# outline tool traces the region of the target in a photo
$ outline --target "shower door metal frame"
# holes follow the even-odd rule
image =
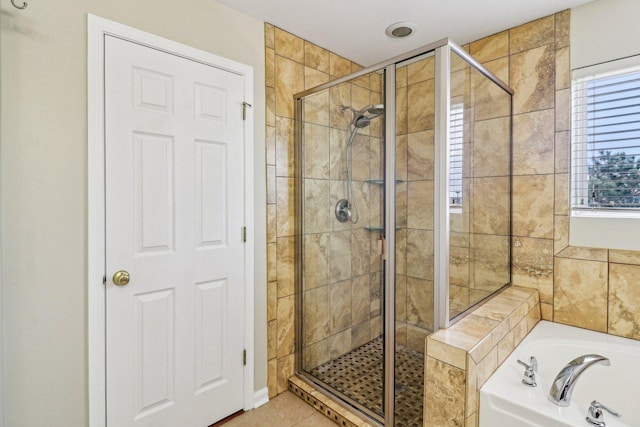
[[[323,388],[357,409],[374,421],[389,426],[394,426],[395,386],[395,291],[396,196],[395,192],[396,168],[396,116],[396,65],[435,51],[435,154],[435,179],[440,181],[434,187],[434,226],[439,228],[434,233],[434,331],[448,327],[450,323],[448,306],[449,222],[448,187],[448,168],[437,165],[444,160],[446,165],[449,155],[448,148],[450,104],[450,55],[454,52],[482,74],[512,96],[514,91],[447,37],[435,42],[294,95],[295,111],[295,219],[295,323],[296,338],[295,373],[305,382]],[[384,323],[384,358],[383,417],[306,372],[302,370],[303,332],[303,242],[303,217],[304,207],[302,167],[303,163],[302,140],[304,131],[302,119],[304,111],[302,98],[353,80],[371,73],[384,71],[385,112],[384,167]]]

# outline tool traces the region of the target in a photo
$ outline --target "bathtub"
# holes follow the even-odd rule
[[[640,427],[640,342],[541,320],[530,333],[487,381],[480,390],[480,427],[500,427],[541,426],[545,427],[566,426],[584,427],[591,425],[585,420],[591,401],[596,400],[620,413],[621,417],[617,418],[605,411],[603,419],[608,427]],[[581,355],[590,353],[600,354],[610,359],[610,366],[594,365],[587,369],[576,382],[569,407],[558,407],[547,398],[552,382],[557,374],[568,362]],[[516,362],[519,359],[528,363],[530,356],[535,356],[538,362],[537,387],[528,387],[521,383],[524,368]]]

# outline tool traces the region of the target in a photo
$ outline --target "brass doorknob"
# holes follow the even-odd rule
[[[115,285],[120,286],[125,286],[128,284],[130,280],[130,276],[128,272],[123,270],[121,270],[116,272],[113,276],[112,280]]]

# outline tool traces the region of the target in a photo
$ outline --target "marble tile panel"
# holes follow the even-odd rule
[[[569,46],[570,28],[570,10],[569,9],[555,14],[555,47],[558,49]]]
[[[305,41],[304,45],[305,65],[326,74],[330,74],[330,56],[330,52],[309,42]]]
[[[608,283],[607,272],[608,266],[606,262],[601,262],[556,258],[554,268],[554,321],[566,324],[602,332],[607,332],[607,289]]]
[[[276,84],[275,71],[275,53],[274,49],[266,48],[265,51],[265,83],[266,87],[275,88]]]
[[[510,50],[511,56],[515,54],[542,46],[554,43],[555,29],[555,15],[551,15],[516,27],[509,30],[510,36]]]
[[[536,305],[528,312],[526,317],[527,323],[527,333],[530,332],[541,319],[541,310],[539,306],[540,305]]]
[[[382,143],[382,138],[372,137],[370,138],[369,161],[369,179],[382,179],[384,175],[384,147]]]
[[[351,324],[354,325],[361,323],[370,318],[370,306],[371,294],[370,277],[368,273],[366,275],[355,277],[351,280]]]
[[[488,379],[495,371],[497,369],[498,363],[497,347],[494,347],[484,358],[483,360],[478,363],[477,384],[478,388],[482,387]]]
[[[396,231],[396,274],[407,274],[407,229],[401,229]]]
[[[509,31],[504,31],[471,43],[470,48],[470,53],[475,59],[481,63],[505,57],[509,55]]]
[[[303,275],[304,277],[304,289],[307,290],[329,283],[329,249],[330,233],[322,233],[316,234],[305,235],[303,239],[304,267]]]
[[[609,249],[609,262],[614,263],[623,264],[627,264],[640,265],[640,251],[635,251],[619,250]]]
[[[381,226],[383,223],[383,214],[384,210],[383,199],[383,189],[381,185],[369,185],[369,223],[373,226]]]
[[[276,170],[275,166],[268,166],[268,164],[266,168],[267,200],[267,204],[276,204],[277,200],[276,193],[277,195],[276,186]]]
[[[331,211],[329,203],[330,191],[330,181],[319,179],[305,179],[303,184],[304,192],[304,206],[303,225],[305,234],[326,232],[330,231],[330,217]],[[290,205],[293,200],[293,193],[289,201]],[[278,205],[280,207],[280,199]],[[277,178],[280,180],[283,178]]]
[[[544,320],[550,321],[554,321],[553,314],[553,306],[552,304],[540,303],[541,319]]]
[[[352,99],[351,106],[357,110],[360,110],[366,106],[371,105],[370,93],[369,89],[353,84],[352,87]],[[359,132],[363,133],[368,134],[370,128],[366,127],[359,130]]]
[[[510,199],[509,194],[510,186],[509,177],[489,177],[485,178],[475,178],[473,181],[473,231],[477,233],[507,235],[509,234],[509,225]]]
[[[566,89],[558,90],[556,91],[555,110],[555,131],[569,131],[571,128],[571,95],[570,90],[569,88]]]
[[[351,106],[351,83],[344,83],[337,86],[331,87],[329,90],[329,114],[330,126],[333,128],[337,128],[343,130],[347,129],[351,120],[351,113],[348,109],[342,112],[340,110],[341,106]]]
[[[538,239],[518,237],[514,237],[512,248],[512,283],[515,285],[539,290],[541,302],[549,303],[553,303],[553,241],[549,239]]]
[[[330,178],[333,180],[346,180],[346,148],[347,136],[345,131],[331,128],[330,131],[330,137],[329,141],[330,149]]]
[[[382,73],[378,72],[373,72],[375,73],[371,73],[371,78],[370,87],[373,92],[378,93],[382,93],[384,85],[383,84],[383,78]]]
[[[570,88],[571,79],[570,76],[570,54],[569,47],[566,47],[556,50],[556,79],[555,84],[556,90]]]
[[[265,131],[265,156],[266,164],[272,166],[276,166],[276,130],[275,126],[266,126]]]
[[[449,281],[450,285],[469,288],[470,286],[470,251],[468,247],[450,246],[449,265]]]
[[[402,88],[407,86],[408,84],[408,77],[407,66],[401,66],[403,67],[398,67],[396,70],[396,88]]]
[[[368,74],[361,77],[354,80],[353,79],[353,84],[367,90],[367,93],[370,89],[370,86],[371,74]],[[363,67],[354,67],[354,64],[352,64],[352,72],[361,71],[359,70]],[[355,69],[358,68],[357,70]]]
[[[463,426],[465,419],[464,413],[465,391],[465,371],[437,360],[430,357],[426,357],[425,388],[425,419],[430,421],[433,426]]]
[[[267,381],[269,398],[271,399],[275,397],[278,393],[277,386],[278,373],[277,368],[277,364],[278,360],[276,358],[268,360],[267,366]]]
[[[332,335],[351,327],[351,310],[352,306],[351,289],[351,280],[346,280],[330,285],[330,331]]]
[[[407,115],[408,125],[407,129],[408,133],[418,132],[435,128],[434,127],[435,95],[435,80],[429,80],[418,83],[408,86],[407,96],[408,110]]]
[[[569,192],[569,173],[563,174],[555,174],[555,215],[562,215],[569,216],[569,205],[570,201]]]
[[[295,223],[294,219],[295,205],[295,182],[294,178],[276,177],[276,192],[277,210],[276,214],[277,228],[277,236],[279,237],[292,236],[295,231]]]
[[[331,52],[330,53],[330,59],[329,72],[332,77],[341,77],[351,73],[351,62],[344,58]]]
[[[323,340],[305,347],[304,350],[304,369],[309,370],[313,369],[329,361],[329,339]]]
[[[382,336],[383,332],[383,327],[384,325],[382,316],[375,316],[370,319],[370,339],[374,339]]]
[[[410,230],[407,230],[407,253],[406,257],[407,267],[407,275],[415,278],[433,280],[433,231],[421,230]]]
[[[400,274],[396,274],[395,285],[395,315],[396,321],[407,323],[407,276]]]
[[[513,235],[517,236],[553,239],[554,201],[554,175],[545,175],[515,176],[513,180]]]
[[[466,351],[470,350],[501,323],[495,320],[482,317],[473,314],[469,314],[447,329],[443,329],[433,334],[430,338],[439,341]]]
[[[302,63],[304,62],[304,40],[292,34],[275,27],[275,49],[278,55],[282,56],[297,62]]]
[[[280,177],[293,177],[295,174],[295,160],[294,149],[295,145],[294,136],[294,121],[284,117],[276,117],[276,175]]]
[[[476,70],[472,70],[470,75],[472,86],[473,109],[474,119],[477,121],[500,117],[507,117],[511,114],[510,96],[498,86]],[[495,75],[508,84],[509,76],[509,58],[502,58],[485,64],[486,67]]]
[[[425,344],[427,335],[431,333],[431,330],[422,328],[414,325],[408,324],[407,327],[407,347],[412,349],[423,354],[425,353]]]
[[[351,231],[332,232],[330,239],[330,283],[341,281],[351,278]]]
[[[408,133],[408,90],[406,86],[404,87],[398,87],[396,90],[396,135],[403,135]]]
[[[370,260],[371,244],[369,236],[370,232],[362,228],[358,229],[353,229],[351,236],[351,276],[354,277],[369,274],[370,266]]]
[[[555,53],[553,45],[547,45],[510,56],[510,76],[511,86],[514,90],[513,105],[513,114],[519,114],[533,111],[553,108],[555,95]]]
[[[405,134],[396,136],[396,178],[400,180],[407,180],[408,172],[408,161],[409,163],[408,154],[408,144],[409,136]]]
[[[509,168],[510,160],[511,136],[511,126],[509,117],[501,117],[503,118],[492,119],[476,122],[474,125],[474,143],[470,144],[473,148],[472,159],[473,167],[473,177],[508,176],[510,172]],[[514,125],[514,134],[518,128]],[[553,141],[550,146],[553,147]]]
[[[565,216],[555,215],[554,220],[554,256],[567,248],[569,244],[569,217]]]
[[[311,123],[323,126],[329,126],[330,120],[330,93],[329,89],[306,96],[304,99],[304,121],[307,123]]]
[[[295,288],[295,243],[293,237],[277,238],[277,253],[276,262],[277,266],[278,298],[286,296],[293,295]]]
[[[272,320],[267,323],[267,360],[273,359],[277,357],[277,320]]]
[[[517,286],[513,285],[500,292],[501,297],[512,299],[518,301],[526,301],[532,297],[536,297],[536,291],[525,287]]]
[[[404,177],[398,172],[398,179],[421,180],[434,180],[434,130],[428,130],[409,134],[407,141],[407,155],[403,158],[407,161],[405,169],[407,173]]]
[[[503,320],[505,321],[501,321],[491,333],[491,338],[492,346],[497,346],[500,341],[511,331],[510,325],[508,319]]]
[[[329,128],[311,124],[306,124],[304,131],[304,178],[329,179],[330,165],[330,159]]]
[[[351,331],[351,344],[352,350],[363,345],[370,341],[370,337],[371,333],[370,328],[370,323],[367,319],[366,321],[352,326]]]
[[[468,415],[465,419],[465,427],[478,427],[478,414],[479,413],[475,412],[470,415]]]
[[[412,277],[407,277],[407,324],[414,325],[424,329],[433,330],[433,307],[434,303],[433,298],[433,281],[429,280],[419,279]]]
[[[487,62],[483,64],[488,70],[505,83],[509,85],[509,58],[504,57],[506,58],[502,58]],[[472,69],[471,73],[476,77],[480,77],[481,75],[477,70]],[[484,79],[488,82],[491,80]],[[494,86],[496,84],[490,83]],[[493,117],[497,117],[495,114]],[[477,81],[477,78],[474,79]]]
[[[516,115],[513,118],[513,175],[549,174],[554,172],[554,157],[555,137],[554,128],[549,124],[554,122],[554,111],[551,109]]]
[[[295,297],[291,295],[282,298],[278,298],[277,303],[277,356],[279,359],[286,356],[294,353],[295,349],[295,328],[294,313]]]
[[[276,87],[276,115],[294,119],[294,108],[293,95],[302,91],[304,87],[304,66],[300,63],[295,62],[276,53],[275,61]]]
[[[501,322],[506,319],[519,308],[524,305],[522,302],[503,297],[500,293],[477,307],[473,312],[474,315],[491,319]]]
[[[396,344],[407,346],[407,324],[402,322],[396,322],[395,325],[396,340]]]
[[[279,394],[285,392],[288,388],[288,379],[294,374],[295,366],[295,354],[290,354],[290,355],[277,359],[277,393]]]
[[[473,359],[466,354],[466,397],[465,414],[468,416],[478,410],[478,404],[477,393],[478,389],[477,384],[477,365]]]
[[[493,344],[491,334],[488,334],[481,339],[473,348],[468,351],[468,355],[477,363],[484,359],[484,358],[491,350],[495,348]]]
[[[638,286],[638,279],[640,276],[640,265],[618,264],[610,263],[609,268],[608,333],[637,340],[640,339],[640,295],[640,286]]]
[[[454,105],[459,104],[463,105],[465,109],[470,107],[471,98],[470,94],[471,90],[471,72],[469,68],[465,68],[457,71],[452,71],[450,75],[450,85],[451,103]]]
[[[408,228],[413,229],[419,229],[434,230],[434,182],[432,181],[411,181],[407,183],[407,219],[406,223]]]
[[[325,73],[309,67],[305,65],[304,72],[304,84],[305,90],[310,89],[325,83],[329,82],[329,74]],[[326,90],[322,92],[327,93]]]
[[[364,181],[369,179],[369,169],[370,147],[370,140],[369,136],[357,134],[354,138],[351,148],[351,167],[352,179],[355,181]]]
[[[351,327],[333,335],[329,338],[330,344],[330,358],[333,359],[339,357],[352,350],[351,339],[352,334]]]
[[[276,320],[277,316],[277,282],[273,281],[267,282],[267,321],[270,322]]]
[[[449,318],[452,318],[458,315],[465,310],[470,306],[470,290],[469,285],[464,286],[456,285],[450,283],[449,290]]]
[[[408,85],[410,85],[434,78],[435,74],[435,56],[430,56],[432,57],[425,58],[407,65],[407,79]]]
[[[371,318],[378,317],[382,314],[382,300],[383,296],[382,281],[382,272],[375,272],[370,274],[371,295],[370,306],[370,314]],[[398,286],[398,279],[396,279],[396,286]]]
[[[565,173],[569,172],[569,166],[570,162],[569,158],[570,142],[570,132],[566,131],[561,132],[556,132],[555,137],[555,173]]]
[[[607,262],[608,258],[608,249],[568,246],[563,250],[555,255],[556,257],[565,258],[584,260],[598,261]]]
[[[303,327],[304,347],[328,338],[330,331],[330,303],[329,286],[324,286],[308,290],[303,292],[303,312],[304,318]]]
[[[275,28],[272,24],[266,23],[265,24],[264,29],[265,43],[265,47],[273,49],[275,48]]]
[[[267,243],[267,281],[275,281],[277,278],[277,243]]]
[[[474,260],[472,264],[473,286],[475,290],[485,291],[484,295],[479,295],[479,298],[483,298],[487,292],[493,292],[508,283],[510,278],[509,265],[509,236],[486,235],[478,234],[474,236],[474,245],[473,254]],[[471,303],[477,301],[471,298]]]
[[[266,125],[269,126],[275,127],[276,123],[276,92],[275,88],[269,87],[265,87],[265,115]]]

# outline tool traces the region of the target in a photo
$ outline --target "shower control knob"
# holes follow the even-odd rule
[[[342,223],[349,221],[351,217],[351,213],[349,201],[345,199],[342,199],[337,202],[335,209],[335,214],[338,221]]]

